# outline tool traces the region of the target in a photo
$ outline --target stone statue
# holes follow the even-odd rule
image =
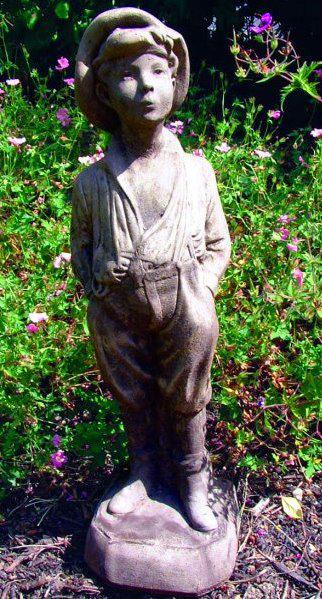
[[[218,335],[214,298],[219,280],[227,266],[230,254],[230,239],[212,168],[205,158],[185,153],[176,136],[164,126],[165,119],[181,105],[187,93],[189,78],[189,61],[187,47],[181,35],[144,11],[133,8],[112,9],[97,16],[84,33],[76,59],[75,93],[78,105],[91,123],[112,133],[112,141],[104,157],[84,170],[75,181],[72,198],[73,205],[71,231],[72,265],[89,299],[88,322],[100,371],[110,390],[119,403],[129,443],[130,473],[128,479],[108,491],[99,506],[89,531],[86,549],[86,561],[105,581],[127,587],[163,592],[190,592],[194,595],[213,587],[232,573],[236,553],[237,539],[233,510],[234,503],[231,488],[213,481],[205,448],[206,406],[211,397],[210,370]],[[207,553],[207,574],[202,575],[196,559],[203,561]],[[189,546],[192,565],[184,554]]]

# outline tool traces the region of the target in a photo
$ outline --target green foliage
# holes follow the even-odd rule
[[[321,181],[321,141],[312,141],[308,131],[293,132],[288,139],[280,138],[255,103],[236,100],[228,111],[223,104],[224,86],[222,78],[217,92],[203,98],[195,82],[184,110],[176,116],[186,123],[181,140],[187,151],[202,148],[217,173],[220,192],[233,240],[233,258],[216,301],[221,330],[220,341],[213,367],[214,402],[220,414],[224,444],[229,446],[234,460],[252,469],[266,469],[268,459],[278,460],[285,468],[296,459],[300,460],[308,477],[320,468],[320,446],[315,435],[321,394],[318,372],[321,354],[318,338],[321,309],[318,304],[317,277],[319,238],[317,211]],[[76,109],[71,88],[62,82],[51,91],[48,80],[34,70],[30,72],[36,92],[32,102],[23,92],[21,85],[5,86],[0,102],[1,212],[1,235],[0,322],[2,383],[0,393],[0,473],[6,488],[23,484],[35,472],[56,473],[49,456],[55,451],[52,441],[54,433],[62,437],[60,447],[72,461],[86,465],[87,469],[122,460],[126,454],[126,443],[117,405],[104,388],[97,369],[86,325],[86,301],[67,261],[55,269],[53,260],[63,252],[69,253],[70,191],[74,177],[83,167],[78,158],[95,154],[108,141],[104,134],[95,132]],[[280,226],[289,227],[290,238],[299,237],[298,252],[289,251],[280,236]],[[45,312],[48,317],[33,334],[26,329],[32,312]],[[56,116],[59,108],[67,108],[71,121],[65,128]],[[305,274],[301,287],[292,273],[298,267]],[[285,226],[278,219],[284,213],[295,218]],[[17,148],[7,138],[26,138]],[[268,149],[272,157],[262,158],[255,153]],[[225,154],[220,150],[223,141],[231,147]],[[299,154],[304,156],[307,168],[299,163]],[[220,105],[222,109],[221,117],[215,116]]]

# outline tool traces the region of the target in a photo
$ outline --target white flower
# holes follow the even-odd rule
[[[47,314],[45,313],[41,313],[33,312],[35,313],[30,313],[28,317],[31,322],[36,323],[42,322],[47,320],[49,318]]]
[[[78,157],[78,160],[81,164],[88,165],[92,164],[95,161],[92,156],[82,156]]]
[[[16,86],[20,84],[20,80],[18,79],[9,79],[5,81],[8,86]]]
[[[264,151],[257,149],[255,151],[254,149],[254,154],[258,156],[260,158],[267,158],[272,156],[272,154],[268,151]]]
[[[64,252],[55,257],[55,258],[53,262],[54,268],[60,268],[63,262],[67,262],[67,263],[71,261],[71,254],[69,253]]]
[[[230,151],[231,149],[231,148],[226,142],[222,142],[220,146],[215,146],[215,150],[216,149],[222,153],[226,153]]]

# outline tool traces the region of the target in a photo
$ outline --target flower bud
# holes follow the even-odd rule
[[[245,70],[241,67],[239,67],[236,72],[237,73],[235,73],[238,78],[245,78],[247,74]]]
[[[271,48],[272,50],[276,50],[278,46],[278,42],[277,38],[273,38],[270,43]]]
[[[230,46],[230,52],[234,55],[238,55],[240,51],[240,46],[237,44],[233,44],[235,45]]]

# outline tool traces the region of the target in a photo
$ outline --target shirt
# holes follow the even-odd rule
[[[185,153],[176,137],[165,129],[167,142],[175,152],[179,167],[177,179],[172,194],[164,212],[147,230],[144,229],[139,205],[127,183],[126,174],[119,166],[119,157],[113,146],[104,158],[87,168],[76,178],[72,193],[71,247],[73,269],[76,276],[82,283],[86,293],[103,296],[102,282],[108,261],[118,262],[118,257],[123,250],[159,265],[169,262],[180,262],[196,256],[201,263],[204,275],[204,283],[214,292],[222,275],[227,267],[230,255],[230,239],[226,221],[218,194],[215,175],[211,165],[205,158]]]

